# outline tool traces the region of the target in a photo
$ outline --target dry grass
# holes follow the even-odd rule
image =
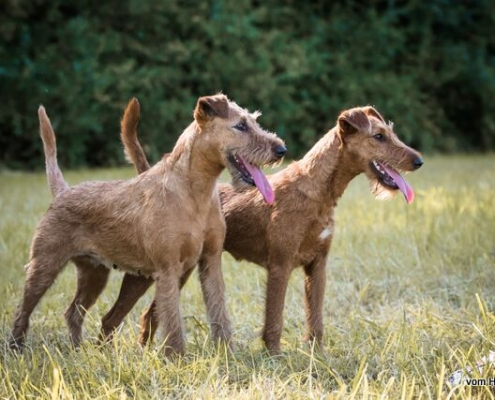
[[[172,364],[161,356],[159,342],[144,351],[137,344],[137,326],[139,314],[152,297],[152,289],[138,304],[126,320],[113,344],[102,348],[96,345],[100,319],[115,299],[122,274],[114,272],[108,287],[85,321],[85,342],[79,351],[71,350],[62,314],[70,302],[75,289],[75,272],[72,266],[66,268],[33,315],[25,353],[15,357],[6,347],[13,313],[21,296],[24,274],[22,266],[27,262],[30,241],[37,223],[51,200],[44,174],[3,173],[0,177],[0,327],[2,340],[0,398],[63,398],[86,399],[111,398],[373,398],[407,399],[426,398],[494,398],[491,388],[465,386],[451,388],[444,383],[450,371],[473,364],[495,346],[495,204],[495,164],[493,155],[483,156],[429,157],[421,170],[408,176],[418,196],[410,207],[400,197],[386,203],[373,200],[364,177],[354,180],[336,210],[336,234],[328,266],[325,318],[324,354],[316,354],[300,340],[304,332],[302,272],[293,273],[286,301],[282,356],[271,357],[264,351],[257,333],[262,324],[265,272],[260,268],[224,255],[224,270],[229,306],[234,322],[237,350],[231,355],[211,344],[198,280],[194,276],[183,290],[181,302],[188,338],[186,357]],[[89,179],[110,179],[132,177],[132,169],[77,172],[66,174],[71,183]],[[478,377],[494,376],[492,371],[483,371]]]

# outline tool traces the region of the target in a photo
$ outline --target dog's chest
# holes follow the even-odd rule
[[[298,253],[298,263],[305,264],[313,260],[317,253],[328,251],[328,248],[334,232],[334,221],[330,218],[312,222],[308,227],[302,236]]]
[[[320,234],[318,235],[318,239],[322,241],[326,240],[329,237],[333,234],[333,224],[327,226],[322,229]]]
[[[316,244],[327,242],[329,238],[333,236],[334,231],[334,227],[333,212],[325,212],[321,214],[313,220],[307,226],[305,237]]]
[[[177,249],[179,253],[179,262],[184,268],[188,269],[193,266],[197,263],[202,251],[205,238],[204,232],[183,232],[177,239]]]

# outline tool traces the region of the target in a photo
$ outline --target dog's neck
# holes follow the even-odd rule
[[[171,174],[177,178],[184,185],[188,185],[189,189],[194,196],[198,203],[204,202],[211,197],[215,189],[216,182],[224,167],[220,164],[208,158],[208,143],[194,121],[182,134],[179,138],[173,150],[165,159],[166,166],[165,179],[168,179]]]
[[[337,134],[337,127],[334,127],[318,141],[308,153],[298,163],[304,175],[308,176],[312,191],[307,194],[323,204],[327,204],[332,207],[336,206],[337,200],[341,197],[351,180],[361,172],[352,166],[352,162],[349,162],[349,156],[346,150],[345,145]],[[329,199],[332,204],[328,204]]]

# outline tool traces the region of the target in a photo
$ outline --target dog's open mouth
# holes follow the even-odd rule
[[[264,175],[258,167],[244,160],[241,156],[235,155],[231,153],[228,157],[229,162],[239,171],[243,180],[247,183],[251,185],[256,186],[262,195],[264,199],[267,204],[273,204],[275,196],[273,191],[269,183]]]
[[[375,160],[374,160],[369,164],[377,176],[378,179],[381,184],[391,189],[396,190],[400,190],[403,194],[408,204],[412,203],[414,199],[414,192],[411,186],[407,182],[400,174],[400,173],[393,168]]]

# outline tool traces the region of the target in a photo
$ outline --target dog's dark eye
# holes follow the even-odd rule
[[[233,127],[238,130],[243,132],[247,131],[248,128],[246,122],[239,122],[238,124]]]
[[[376,135],[375,133],[374,138],[379,141],[383,141],[385,140],[385,136],[383,134],[379,133],[377,134]]]

